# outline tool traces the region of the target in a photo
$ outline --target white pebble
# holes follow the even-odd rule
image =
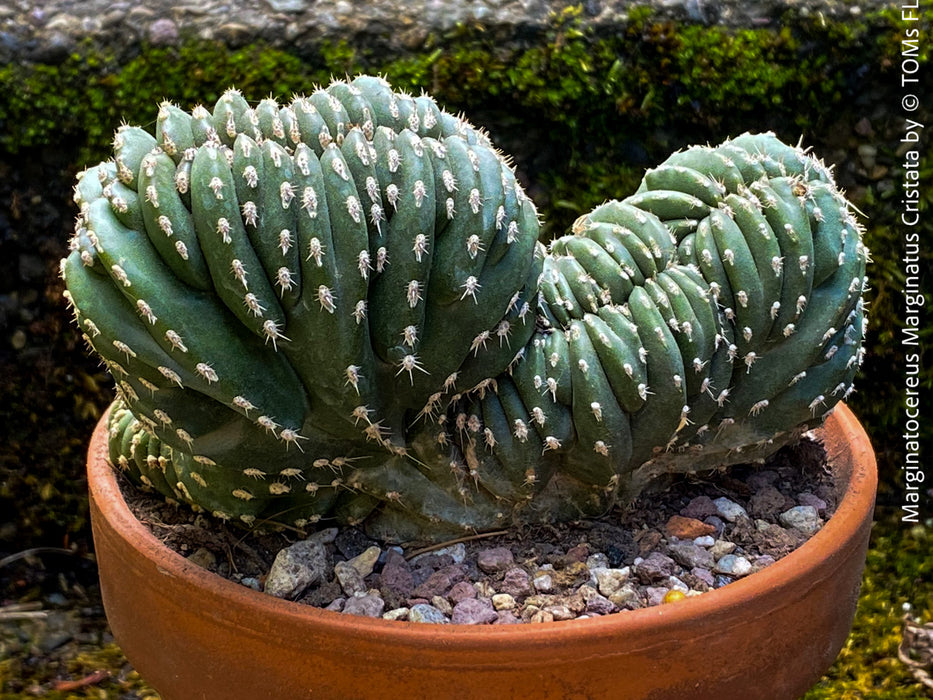
[[[740,517],[748,517],[747,511],[740,505],[724,497],[720,497],[713,501],[719,515],[730,522],[734,522]]]
[[[732,576],[739,577],[749,574],[752,570],[752,566],[748,559],[742,556],[737,556],[732,554],[728,554],[720,558],[717,562],[714,568],[716,572]]]

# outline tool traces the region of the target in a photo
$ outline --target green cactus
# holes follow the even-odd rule
[[[161,105],[154,136],[134,126],[117,130],[113,160],[85,171],[75,189],[81,213],[62,272],[79,327],[115,377],[118,397],[110,413],[110,459],[136,482],[228,520],[305,526],[325,518],[361,524],[385,539],[436,539],[467,530],[598,513],[619,499],[630,499],[663,474],[706,469],[765,456],[819,421],[850,389],[862,352],[866,251],[859,226],[822,163],[770,135],[744,135],[715,148],[691,148],[648,172],[635,195],[596,207],[546,250],[538,241],[537,214],[508,163],[482,132],[441,110],[430,98],[397,94],[382,80],[361,75],[280,106],[268,98],[252,108],[237,91],[227,91],[212,111]]]

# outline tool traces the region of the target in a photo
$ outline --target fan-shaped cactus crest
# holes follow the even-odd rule
[[[862,355],[866,250],[850,207],[821,162],[769,134],[740,136],[716,147],[691,147],[648,172],[635,195],[598,206],[546,249],[538,240],[538,215],[506,160],[482,131],[440,109],[432,99],[395,93],[382,79],[364,76],[279,104],[269,98],[253,105],[232,89],[212,109],[160,105],[154,136],[135,126],[116,131],[113,159],[83,172],[74,191],[81,214],[62,271],[78,325],[115,378],[118,397],[110,413],[110,459],[134,481],[226,519],[306,525],[324,519],[361,524],[387,539],[434,538],[522,521],[579,517],[638,494],[657,474],[704,469],[765,456],[816,423],[849,392]]]

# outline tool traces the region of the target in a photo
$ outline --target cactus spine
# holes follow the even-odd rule
[[[862,356],[865,250],[859,226],[822,163],[770,135],[744,135],[715,148],[689,148],[647,173],[635,195],[596,207],[546,250],[538,241],[538,215],[507,162],[482,132],[443,111],[429,98],[396,94],[383,80],[361,75],[280,106],[268,98],[252,108],[237,91],[227,91],[211,111],[161,105],[154,136],[130,126],[116,133],[114,159],[85,171],[75,189],[81,215],[62,269],[78,325],[116,379],[118,397],[110,416],[111,460],[137,482],[226,519],[306,525],[326,517],[362,524],[385,538],[433,538],[525,520],[580,516],[636,494],[659,473],[696,470],[764,456],[815,423],[848,392]]]

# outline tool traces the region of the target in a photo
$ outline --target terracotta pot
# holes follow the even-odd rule
[[[128,509],[106,460],[106,433],[103,419],[95,432],[88,455],[93,528],[106,611],[116,639],[140,674],[163,694],[164,700],[292,698],[350,699],[483,698],[588,699],[797,698],[821,677],[845,642],[852,623],[869,536],[876,486],[876,463],[866,434],[848,409],[840,405],[821,432],[843,494],[837,512],[818,534],[795,552],[762,571],[717,590],[676,603],[585,620],[499,627],[439,626],[356,617],[307,607],[255,592],[201,569],[159,543]]]

